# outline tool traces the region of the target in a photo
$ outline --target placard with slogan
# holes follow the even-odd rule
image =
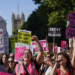
[[[10,38],[10,44],[12,52],[13,54],[15,51],[15,42],[16,44],[18,37],[17,39],[17,35],[11,35]]]
[[[75,11],[72,12],[67,15],[67,23],[66,34],[66,38],[73,38],[71,37],[75,36]]]
[[[32,52],[32,56],[33,54],[33,47],[30,45],[19,43],[15,43],[15,61],[22,61],[22,57],[24,50],[28,49],[29,50]]]
[[[23,30],[18,30],[18,42],[21,43],[31,45],[31,31]]]
[[[61,28],[49,28],[48,31],[48,36],[53,37],[61,37]]]
[[[5,53],[4,41],[4,36],[3,29],[0,29],[0,54]]]

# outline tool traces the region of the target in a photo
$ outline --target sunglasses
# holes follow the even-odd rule
[[[49,57],[51,56],[46,56]]]
[[[13,63],[15,61],[8,61],[8,63]]]

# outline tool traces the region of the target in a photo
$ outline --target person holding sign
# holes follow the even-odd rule
[[[74,55],[75,51],[75,37],[73,37],[74,43],[74,47],[73,54],[71,62],[70,63],[70,59],[68,55],[64,52],[62,52],[58,53],[57,58],[55,62],[54,68],[53,66],[51,73],[49,74],[52,75],[75,75],[75,53]]]
[[[23,64],[17,64],[15,68],[15,72],[14,75],[38,75],[38,71],[40,67],[42,62],[43,62],[43,49],[39,41],[37,36],[32,36],[32,40],[35,41],[36,41],[39,51],[39,52],[35,60],[32,60],[32,52],[28,49],[26,49],[23,53],[23,61],[24,59]]]

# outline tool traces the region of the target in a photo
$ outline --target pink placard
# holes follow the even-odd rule
[[[67,41],[61,41],[61,50],[62,50],[66,51],[67,49]]]
[[[53,50],[54,47],[55,52],[56,54],[58,51],[58,47],[59,46],[55,45],[55,49],[54,46],[52,46],[52,50]]]
[[[15,61],[21,61],[22,60],[22,56],[24,51],[26,48],[27,47],[18,47],[16,48],[15,49]]]
[[[2,72],[0,72],[0,75],[14,75],[12,74]]]
[[[43,51],[46,52],[48,52],[49,51],[46,40],[41,40],[39,41],[42,47],[43,47]],[[37,45],[37,43],[36,42],[32,42],[32,45],[35,50],[35,53],[38,53],[39,51]]]

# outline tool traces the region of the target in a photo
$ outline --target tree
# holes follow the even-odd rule
[[[41,4],[42,2],[42,0],[32,0],[36,3],[34,4]]]
[[[18,34],[18,29],[14,30],[13,33],[12,31],[13,35]]]

